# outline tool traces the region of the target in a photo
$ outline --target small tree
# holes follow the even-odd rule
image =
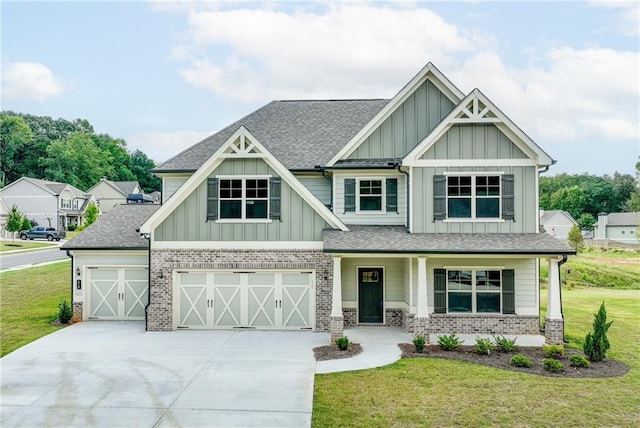
[[[99,212],[98,208],[94,203],[90,203],[87,207],[85,213],[85,222],[87,226],[92,224],[97,220]]]
[[[5,227],[7,231],[11,232],[13,242],[15,239],[15,232],[19,232],[22,228],[23,220],[23,215],[18,209],[16,205],[13,205],[9,213]]]
[[[25,216],[23,219],[21,227],[21,230],[28,230],[32,228],[33,226],[30,220]]]
[[[607,316],[604,301],[603,301],[597,314],[594,314],[593,332],[587,334],[583,347],[583,351],[590,361],[601,361],[605,359],[606,354],[610,347],[610,344],[607,338],[607,332],[613,321],[607,323]]]
[[[584,246],[583,241],[581,230],[578,224],[574,224],[570,230],[567,238],[570,246],[577,251],[582,250]]]

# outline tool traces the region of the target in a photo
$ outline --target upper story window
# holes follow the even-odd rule
[[[514,178],[513,174],[478,175],[452,175],[434,175],[434,220],[492,220],[496,219],[515,220],[514,203]]]
[[[369,177],[365,178],[348,178],[344,180],[344,212],[362,212],[381,213],[398,212],[398,182],[397,178],[392,178]]]
[[[71,209],[72,204],[72,200],[70,199],[63,199],[65,198],[61,199],[61,208],[64,209]]]
[[[78,210],[79,208],[79,201],[78,199],[74,199],[73,202],[73,208],[74,210]]]
[[[383,181],[380,179],[363,180],[359,180],[358,191],[359,211],[382,211],[383,207]]]
[[[241,220],[251,221],[273,219],[280,219],[280,204],[281,182],[279,177],[264,178],[260,177],[251,178],[209,178],[207,182],[207,220]]]

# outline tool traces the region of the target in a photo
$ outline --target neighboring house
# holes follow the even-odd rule
[[[5,203],[2,197],[0,197],[0,237],[5,238],[9,238],[11,234],[5,228],[9,215],[10,209]]]
[[[163,181],[163,206],[121,206],[62,247],[73,255],[74,313],[84,319],[145,319],[147,330],[256,328],[326,331],[335,339],[349,326],[397,326],[433,341],[439,334],[504,335],[541,344],[540,325],[539,260],[548,264],[548,298],[545,336],[548,342],[562,343],[563,329],[559,266],[573,251],[566,243],[539,232],[538,173],[554,161],[477,88],[465,96],[430,62],[391,100],[273,101],[172,158],[154,171]]]
[[[599,213],[597,223],[594,224],[594,239],[607,239],[623,243],[640,244],[640,240],[638,239],[637,232],[640,228],[640,212],[623,212],[621,213]]]
[[[94,196],[102,213],[106,213],[116,206],[122,204],[126,204],[127,195],[134,193],[142,193],[142,189],[137,181],[113,181],[109,180],[105,177],[102,177],[100,181],[87,191]]]
[[[577,223],[573,217],[567,212],[563,210],[544,210],[540,209],[540,224],[544,229],[546,233],[554,237],[554,238],[566,240],[571,229]]]
[[[85,210],[89,203],[96,200],[91,195],[69,184],[26,177],[22,177],[0,190],[0,194],[7,206],[11,207],[15,204],[21,212],[31,220],[35,220],[39,225],[59,228],[64,228],[70,225],[79,225],[83,223]]]

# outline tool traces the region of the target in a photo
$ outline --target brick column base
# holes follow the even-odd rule
[[[72,305],[73,317],[78,319],[81,320],[83,319],[83,302],[74,302]]]
[[[564,329],[563,330],[564,322],[562,319],[545,319],[545,335],[546,343],[551,344],[563,344],[564,339],[563,335]]]
[[[413,330],[414,336],[423,336],[427,345],[431,342],[429,340],[430,330],[430,319],[427,317],[418,317],[416,316],[413,321],[414,321],[414,326]]]
[[[330,343],[334,344],[336,339],[342,337],[344,334],[344,316],[330,316],[330,332],[331,336]]]

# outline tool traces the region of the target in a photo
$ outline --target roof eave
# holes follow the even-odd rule
[[[381,249],[342,249],[324,248],[322,252],[329,253],[352,253],[375,254],[440,254],[444,255],[451,254],[460,255],[464,254],[479,255],[529,255],[533,256],[540,255],[555,256],[562,255],[576,255],[576,250],[538,250],[534,251],[528,250],[446,250],[423,250],[411,249],[403,250]]]

